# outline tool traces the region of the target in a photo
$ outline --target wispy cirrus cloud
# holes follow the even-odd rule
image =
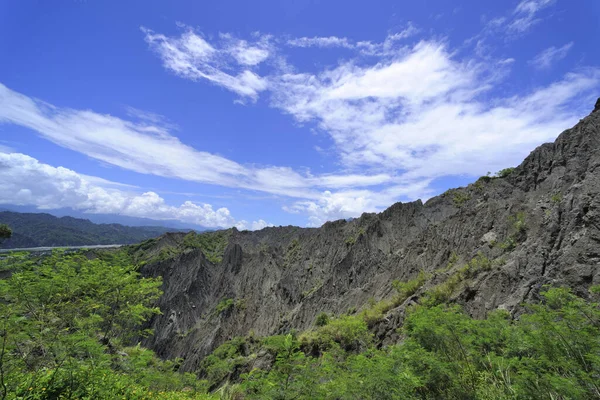
[[[500,33],[514,39],[528,32],[531,28],[542,20],[540,13],[545,9],[553,5],[557,0],[521,0],[509,13],[503,16],[499,16],[489,19],[486,23],[484,33],[491,34],[496,34]]]
[[[554,63],[559,61],[565,58],[574,44],[575,43],[571,42],[559,47],[552,46],[544,50],[538,54],[531,60],[529,62],[530,65],[537,69],[548,69],[553,66]]]
[[[344,48],[354,50],[364,55],[379,56],[392,53],[395,49],[396,45],[404,40],[414,36],[421,31],[410,21],[403,30],[396,32],[390,33],[383,42],[361,41],[354,41],[344,37],[331,36],[325,37],[304,37],[289,39],[285,42],[286,46],[305,48],[313,47],[324,48]]]
[[[346,37],[341,38],[334,36],[330,36],[328,37],[303,37],[299,38],[291,39],[287,41],[287,45],[294,47],[300,47],[304,48],[309,47],[320,47],[324,48],[331,47],[342,47],[351,49],[355,47],[355,44],[351,43]]]
[[[161,58],[165,67],[183,78],[194,80],[204,79],[243,96],[255,99],[261,91],[266,89],[267,82],[249,68],[258,65],[269,57],[268,42],[259,42],[251,44],[244,40],[236,40],[230,35],[221,35],[222,42],[219,46],[213,45],[189,28],[178,38],[168,37],[162,34],[158,34],[142,26],[146,41],[150,46]]]
[[[342,188],[356,186],[371,186],[386,183],[394,178],[387,173],[362,174],[357,173],[312,175],[299,173],[288,167],[280,166],[269,166],[258,168],[251,165],[243,165],[218,155],[198,150],[183,143],[169,131],[169,125],[165,126],[157,115],[134,113],[137,119],[143,118],[138,122],[93,112],[56,107],[16,92],[0,84],[0,122],[16,124],[33,130],[43,137],[63,147],[76,151],[103,162],[140,173],[228,187],[256,190],[273,194],[304,198],[317,198],[320,194],[319,188]]]
[[[523,33],[527,31],[541,20],[538,16],[539,12],[544,9],[553,4],[556,0],[521,0],[516,7],[513,13],[514,17],[507,26],[510,33]]]

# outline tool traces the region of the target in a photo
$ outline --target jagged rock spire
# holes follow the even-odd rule
[[[600,98],[598,98],[597,103],[596,101],[595,107],[593,112],[595,112],[600,111]]]

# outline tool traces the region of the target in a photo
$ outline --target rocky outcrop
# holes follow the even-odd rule
[[[460,303],[474,317],[482,317],[491,310],[503,307],[517,316],[521,302],[536,299],[543,285],[569,285],[577,294],[585,296],[590,285],[600,283],[600,112],[594,112],[574,127],[562,133],[554,143],[542,145],[530,154],[523,163],[505,176],[494,178],[484,177],[467,187],[451,190],[426,202],[396,203],[380,214],[364,214],[356,220],[330,222],[317,229],[290,227],[268,228],[255,232],[233,230],[221,263],[210,263],[199,249],[185,251],[172,258],[143,266],[143,274],[164,277],[164,294],[159,302],[163,314],[152,319],[155,335],[145,343],[163,357],[183,357],[183,370],[195,370],[206,354],[230,337],[252,334],[261,336],[309,328],[320,311],[339,314],[363,307],[371,298],[382,299],[393,295],[392,281],[413,279],[421,270],[431,273],[432,278],[407,303],[415,301],[422,292],[443,281],[449,261],[460,266],[479,254],[494,261],[492,268],[462,283],[450,300]],[[381,343],[390,343],[397,339],[395,332],[402,320],[403,305],[393,310],[373,330]],[[164,239],[181,245],[184,235],[170,234],[155,244],[159,247]]]

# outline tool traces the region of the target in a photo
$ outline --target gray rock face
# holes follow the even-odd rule
[[[229,338],[251,334],[260,336],[310,328],[317,314],[323,311],[338,314],[361,308],[372,298],[379,300],[393,295],[392,281],[413,279],[421,270],[432,273],[446,267],[450,259],[458,257],[457,265],[464,264],[479,253],[495,261],[493,268],[463,283],[454,293],[451,300],[462,304],[471,315],[482,318],[490,310],[502,308],[518,314],[521,302],[536,299],[543,284],[567,285],[580,295],[586,296],[589,285],[600,283],[600,112],[594,112],[571,129],[562,133],[554,143],[542,145],[534,151],[510,174],[503,178],[483,178],[465,188],[451,190],[426,202],[398,203],[379,214],[364,214],[356,220],[330,222],[317,229],[290,227],[268,228],[255,232],[233,231],[221,264],[211,264],[199,250],[189,250],[172,259],[144,266],[143,273],[149,276],[163,276],[164,292],[159,305],[164,313],[151,321],[155,334],[145,342],[162,357],[181,357],[185,359],[182,370],[195,370],[204,356]],[[383,344],[397,341],[395,330],[401,324],[404,305],[390,312],[373,330]],[[444,280],[443,274],[438,273],[406,303],[414,302],[421,292]],[[182,243],[183,234],[170,234],[161,239],[176,243]],[[232,299],[234,304],[219,312],[216,307],[225,299]]]

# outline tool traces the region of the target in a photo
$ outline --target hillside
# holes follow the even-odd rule
[[[135,243],[159,236],[172,229],[161,227],[131,227],[118,224],[94,224],[88,220],[69,217],[58,218],[46,213],[20,213],[5,211],[0,213],[0,223],[9,225],[13,231],[13,237],[0,243],[0,248],[20,248],[62,246],[102,245],[115,244],[128,244]]]
[[[472,317],[481,318],[498,309],[507,310],[514,318],[522,312],[521,303],[538,301],[543,285],[567,286],[586,298],[590,285],[600,283],[600,113],[597,107],[593,113],[559,136],[555,142],[538,147],[517,168],[504,170],[497,177],[483,177],[467,187],[450,190],[425,202],[397,203],[380,214],[364,214],[356,220],[331,222],[316,230],[291,227],[268,228],[255,232],[231,230],[228,234],[211,233],[204,236],[224,250],[221,257],[207,257],[199,244],[182,234],[167,234],[159,239],[131,249],[137,260],[143,260],[142,274],[151,277],[163,277],[164,294],[158,302],[163,314],[154,316],[150,325],[155,334],[143,342],[164,358],[183,358],[182,371],[196,371],[204,358],[215,348],[233,337],[253,335],[263,336],[310,329],[321,312],[336,316],[355,313],[382,299],[381,314],[369,319],[369,327],[379,345],[396,343],[407,305],[432,297],[438,302],[460,304]],[[406,282],[420,278],[408,297],[398,300],[393,282]]]

